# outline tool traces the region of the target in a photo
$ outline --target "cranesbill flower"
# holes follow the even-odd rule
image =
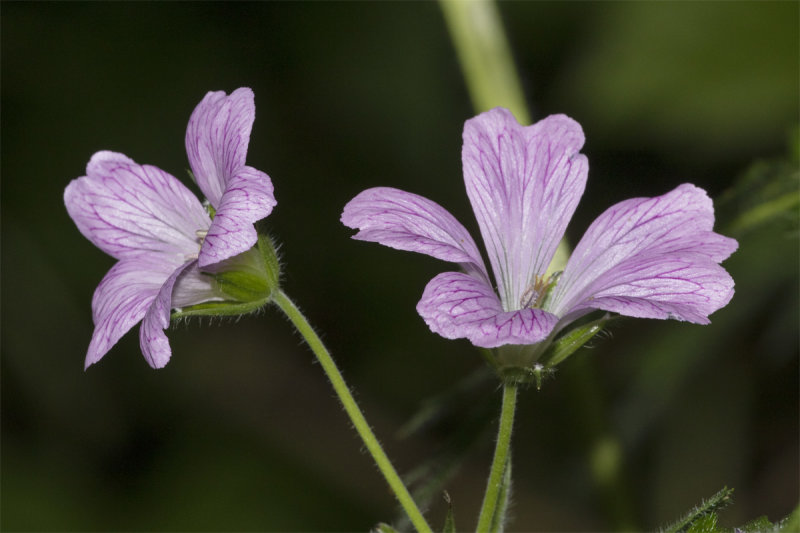
[[[543,341],[580,316],[597,309],[642,318],[671,318],[702,324],[709,323],[708,315],[727,304],[733,293],[733,279],[719,264],[738,247],[736,241],[713,232],[714,214],[711,200],[703,190],[687,183],[660,197],[630,199],[614,205],[595,220],[575,248],[561,275],[547,275],[548,267],[584,190],[588,171],[588,159],[579,152],[585,141],[580,124],[565,115],[552,115],[531,126],[521,127],[507,109],[497,108],[468,120],[464,125],[462,159],[466,189],[484,241],[494,276],[494,283],[468,230],[448,212],[430,199],[392,188],[371,188],[359,194],[345,206],[341,221],[347,226],[359,230],[354,239],[377,242],[397,249],[419,252],[461,265],[462,271],[440,273],[429,282],[416,308],[431,330],[447,338],[467,338],[476,346],[492,348],[508,345],[529,345]]]
[[[105,151],[94,154],[87,166],[86,175],[72,181],[65,190],[64,201],[69,214],[85,237],[102,250],[118,260],[97,287],[92,302],[95,328],[85,361],[86,367],[100,360],[127,331],[141,321],[140,344],[144,357],[153,368],[162,368],[172,354],[164,331],[169,325],[171,309],[228,299],[228,295],[219,285],[216,277],[202,270],[220,270],[223,261],[248,250],[258,239],[252,223],[268,215],[275,203],[270,180],[266,174],[243,165],[254,116],[253,94],[249,89],[240,89],[228,96],[221,92],[209,93],[194,111],[187,132],[190,162],[199,185],[216,211],[213,221],[207,210],[194,194],[172,175],[154,166],[138,164],[123,154]]]

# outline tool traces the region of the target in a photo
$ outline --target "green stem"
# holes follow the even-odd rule
[[[495,515],[499,496],[503,488],[503,477],[508,459],[516,404],[517,387],[515,383],[504,384],[502,405],[496,447],[484,498],[478,521],[477,531],[481,533],[489,531]]]
[[[283,311],[306,341],[318,360],[330,381],[345,410],[362,440],[417,531],[431,533],[431,529],[394,468],[368,424],[331,356],[304,316],[289,298],[280,290],[275,290],[272,295],[274,303]]]

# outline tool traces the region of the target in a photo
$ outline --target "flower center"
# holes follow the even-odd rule
[[[530,308],[542,308],[552,288],[556,285],[561,273],[560,271],[552,274],[546,278],[537,274],[534,276],[533,283],[530,284],[521,295],[519,304],[521,309]]]

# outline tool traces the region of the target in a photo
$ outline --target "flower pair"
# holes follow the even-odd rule
[[[585,142],[580,124],[563,115],[553,115],[529,127],[520,126],[510,112],[499,107],[465,122],[462,159],[466,189],[481,231],[494,277],[490,276],[477,245],[463,225],[437,203],[409,192],[383,187],[365,190],[346,205],[341,220],[346,226],[360,230],[354,238],[421,253],[459,264],[461,271],[441,273],[429,282],[416,308],[431,330],[447,338],[466,338],[479,347],[528,346],[550,339],[572,321],[596,309],[642,318],[671,318],[705,324],[710,314],[727,304],[733,294],[733,280],[719,264],[737,248],[736,241],[713,232],[714,214],[711,200],[703,190],[687,183],[660,197],[628,199],[611,207],[591,224],[561,273],[549,273],[548,268],[584,190],[588,172],[587,158],[579,152]],[[96,289],[92,304],[95,329],[86,359],[86,367],[98,361],[132,327],[141,320],[140,343],[145,358],[155,369],[165,366],[171,354],[165,333],[172,309],[237,298],[241,292],[226,291],[224,270],[243,266],[236,260],[259,241],[253,223],[267,216],[276,204],[270,177],[244,163],[255,113],[252,90],[243,88],[230,94],[210,91],[193,112],[186,132],[186,149],[193,174],[210,207],[206,207],[173,176],[153,166],[139,165],[121,153],[97,152],[87,166],[87,175],[72,181],[65,191],[65,206],[81,232],[98,247],[118,260]]]
[[[209,92],[192,113],[186,132],[185,145],[192,173],[208,203],[205,207],[193,193],[172,175],[154,166],[138,164],[123,154],[107,151],[95,153],[86,167],[86,175],[72,181],[65,190],[64,201],[69,214],[85,237],[102,250],[118,260],[99,284],[93,296],[92,307],[95,328],[85,361],[86,367],[100,360],[123,335],[141,320],[140,345],[145,358],[153,368],[162,368],[172,354],[164,330],[169,325],[171,309],[229,299],[213,274],[224,269],[227,262],[252,248],[259,239],[253,223],[269,215],[276,203],[270,178],[264,173],[244,164],[255,114],[254,97],[251,89],[241,88],[228,95],[223,92]]]
[[[552,115],[531,126],[521,127],[509,111],[497,108],[466,121],[463,134],[462,163],[467,193],[477,219],[494,276],[489,274],[476,243],[462,224],[437,203],[409,192],[383,187],[365,190],[347,204],[340,220],[346,225],[360,231],[353,237],[402,250],[418,252],[460,265],[461,271],[440,273],[429,282],[416,308],[431,330],[449,339],[466,338],[479,347],[492,348],[508,345],[530,345],[544,341],[581,316],[598,309],[641,318],[673,318],[705,325],[710,314],[727,304],[733,294],[733,279],[719,264],[738,248],[736,241],[713,232],[714,215],[712,202],[702,189],[686,183],[660,197],[629,199],[610,207],[593,222],[575,248],[562,273],[548,274],[549,266],[585,188],[588,171],[587,158],[579,152],[585,142],[581,125],[565,115]]]

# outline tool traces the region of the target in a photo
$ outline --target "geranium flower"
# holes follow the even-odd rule
[[[252,91],[242,87],[227,97],[224,92],[209,92],[193,113],[187,129],[186,143],[190,164],[199,185],[215,212],[213,219],[195,195],[172,175],[154,166],[138,164],[123,154],[105,151],[94,154],[87,166],[86,175],[72,181],[65,190],[64,201],[69,214],[83,235],[99,248],[118,260],[97,287],[92,302],[95,328],[85,361],[86,367],[100,360],[127,331],[141,320],[140,343],[144,357],[153,368],[162,368],[172,354],[164,331],[169,325],[171,309],[228,298],[214,277],[202,271],[219,271],[225,260],[249,250],[258,241],[253,223],[269,214],[275,204],[271,181],[266,174],[244,165],[255,110]]]
[[[585,141],[580,124],[565,115],[552,115],[531,126],[521,127],[509,111],[498,107],[465,122],[462,153],[465,186],[487,250],[495,281],[490,277],[477,246],[465,228],[451,214],[430,199],[392,188],[371,188],[359,194],[345,206],[341,219],[346,226],[360,230],[353,238],[378,243],[398,249],[423,253],[461,265],[462,272],[445,272],[431,279],[416,308],[431,330],[449,339],[467,338],[476,346],[488,348],[539,343],[581,316],[596,309],[642,318],[670,318],[705,324],[710,314],[727,304],[733,293],[733,278],[718,264],[738,248],[736,241],[713,232],[714,214],[711,200],[703,190],[687,183],[660,197],[628,199],[613,206],[595,220],[577,245],[561,275],[545,275],[584,189],[588,171],[588,159],[579,152]]]

